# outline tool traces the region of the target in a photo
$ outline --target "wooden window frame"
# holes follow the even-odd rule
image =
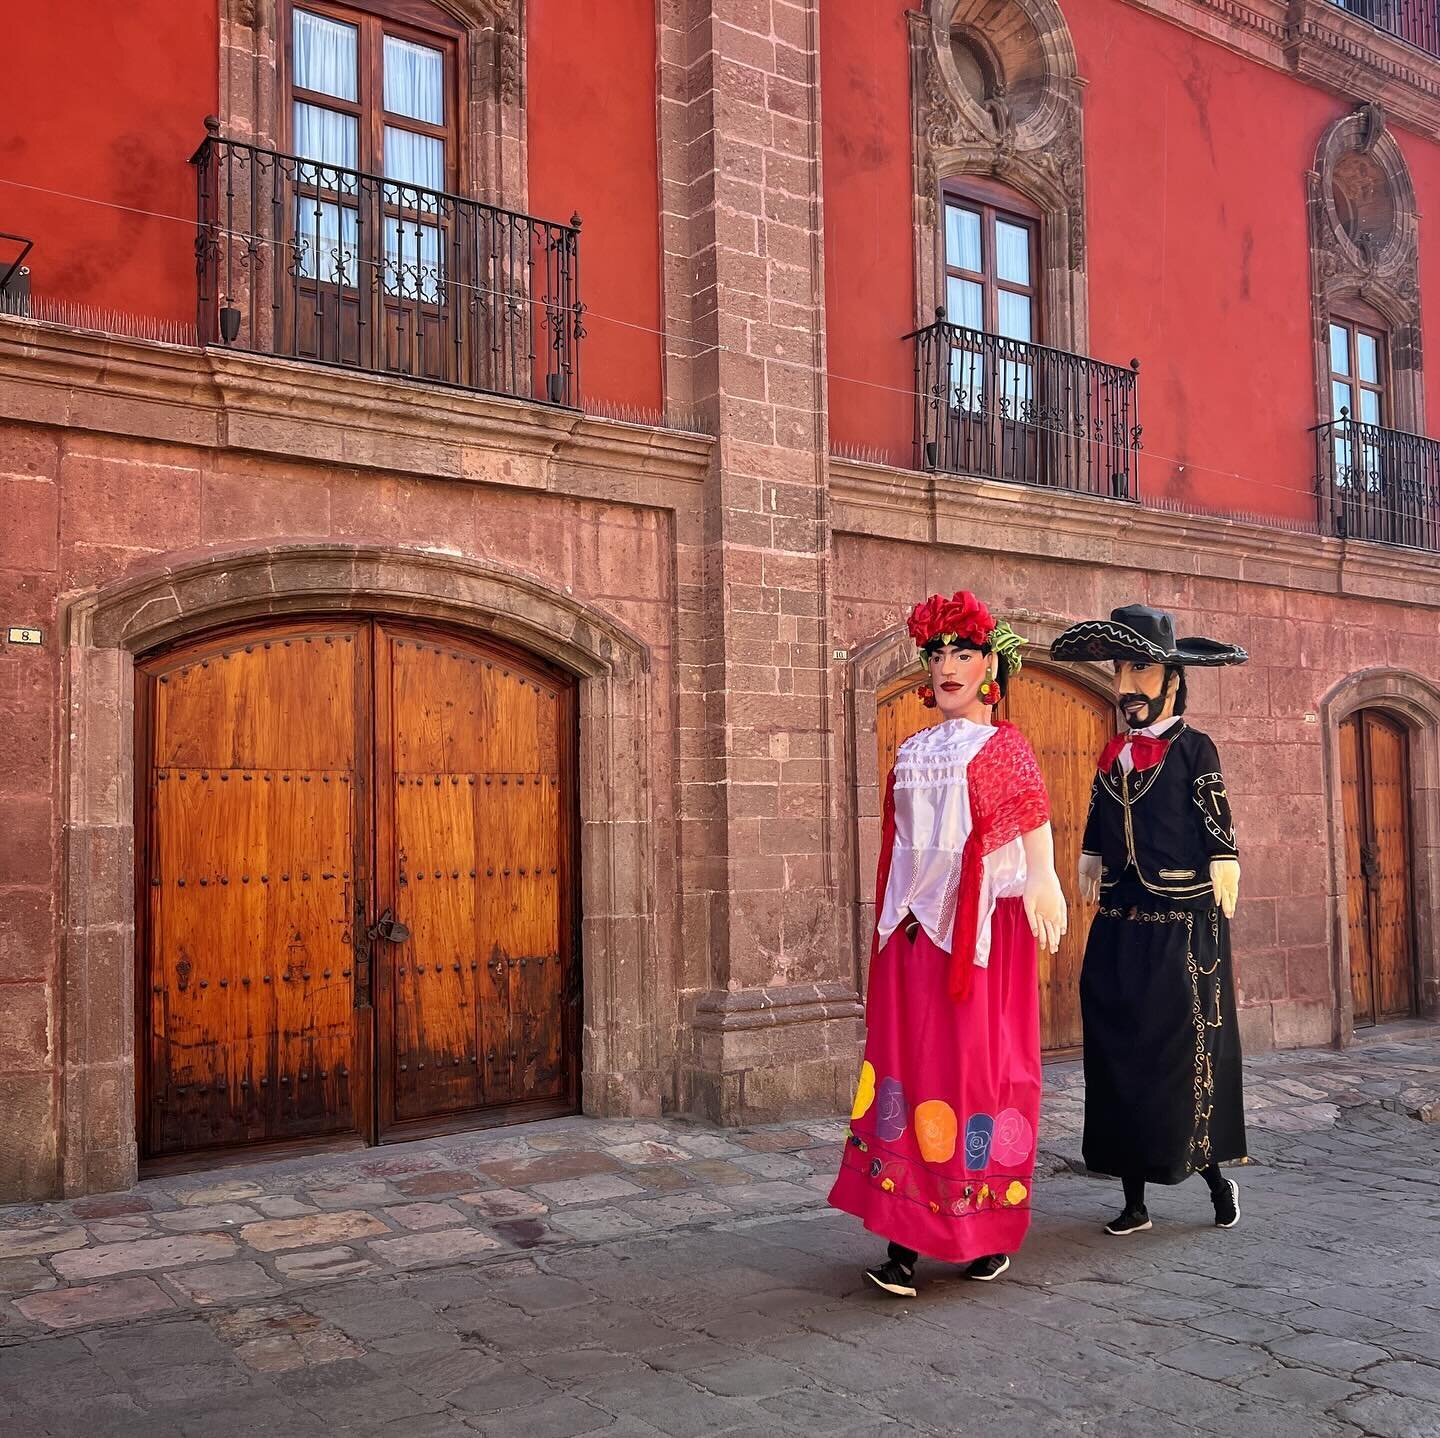
[[[1379,419],[1375,427],[1392,427],[1392,373],[1389,330],[1382,318],[1366,307],[1333,308],[1326,317],[1325,348],[1328,381],[1326,393],[1331,422],[1339,423],[1343,417],[1334,409],[1334,387],[1337,382],[1350,387],[1352,395],[1349,417],[1354,423],[1365,424],[1357,402],[1361,392],[1375,393],[1379,398]],[[1362,381],[1359,376],[1357,339],[1362,334],[1374,339],[1377,346],[1378,382]],[[1351,374],[1342,374],[1334,369],[1330,330],[1332,326],[1347,330],[1351,369]]]
[[[466,30],[461,23],[427,0],[364,0],[350,5],[331,0],[286,0],[282,7],[282,42],[279,56],[281,149],[294,153],[294,106],[297,101],[350,114],[358,119],[357,170],[378,175],[384,174],[384,130],[387,125],[440,139],[445,147],[444,191],[459,194],[460,177],[467,173],[464,128],[460,121],[468,107],[460,92],[460,77],[469,73]],[[359,30],[357,53],[357,101],[351,102],[293,85],[294,11],[298,9],[353,26]],[[385,111],[383,101],[383,41],[386,34],[440,50],[444,57],[443,101],[445,119],[440,126]]]
[[[948,279],[953,276],[982,286],[982,333],[998,335],[998,295],[1002,292],[1026,296],[1031,304],[1031,340],[1016,343],[1044,344],[1045,340],[1045,316],[1040,274],[1042,212],[1017,193],[1000,184],[968,178],[962,181],[946,181],[940,185],[937,248],[939,293],[943,301],[948,291]],[[953,204],[981,213],[981,272],[971,271],[949,263],[946,241],[946,210]],[[999,279],[994,270],[994,228],[996,220],[1003,220],[1028,231],[1031,284],[1024,286]]]

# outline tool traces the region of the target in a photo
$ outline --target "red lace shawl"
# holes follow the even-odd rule
[[[960,891],[951,948],[949,992],[959,1002],[969,996],[978,924],[984,857],[1049,821],[1051,807],[1035,754],[1017,728],[1008,723],[999,723],[993,736],[976,754],[968,766],[972,827],[962,852]],[[886,786],[875,900],[877,926],[872,945],[872,964],[879,955],[878,918],[888,883],[895,839],[894,778],[893,768]]]

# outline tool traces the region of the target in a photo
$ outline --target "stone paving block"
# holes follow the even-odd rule
[[[788,1153],[759,1153],[744,1157],[737,1157],[734,1161],[735,1165],[753,1177],[775,1180],[792,1180],[800,1182],[814,1176],[814,1171],[804,1156]],[[833,1182],[834,1174],[829,1175]]]
[[[1383,1389],[1395,1395],[1425,1400],[1436,1404],[1436,1414],[1440,1417],[1440,1367],[1412,1360],[1400,1360],[1378,1363],[1364,1370],[1358,1378],[1369,1387]]]
[[[245,1226],[240,1231],[241,1241],[255,1249],[267,1253],[334,1243],[343,1240],[363,1239],[388,1232],[385,1224],[373,1216],[358,1210],[304,1216],[292,1219],[267,1220]]]
[[[344,1245],[323,1249],[281,1254],[275,1261],[275,1268],[282,1277],[300,1281],[333,1280],[357,1277],[375,1271],[375,1264]]]
[[[701,1219],[730,1214],[732,1210],[722,1203],[698,1193],[685,1193],[662,1198],[632,1202],[626,1205],[626,1211],[642,1220],[648,1225],[657,1229],[676,1227],[693,1223]]]
[[[486,1191],[463,1194],[456,1201],[471,1207],[483,1218],[495,1219],[536,1216],[548,1213],[548,1204],[532,1195],[511,1189],[498,1188]]]
[[[801,1186],[783,1181],[770,1181],[717,1188],[712,1196],[732,1209],[743,1211],[796,1207],[815,1203],[814,1194]]]
[[[1343,1402],[1332,1410],[1336,1418],[1355,1425],[1367,1435],[1376,1435],[1380,1438],[1440,1438],[1440,1417],[1433,1404],[1412,1398],[1377,1392]]]
[[[107,1244],[133,1240],[145,1234],[153,1232],[148,1219],[141,1217],[134,1217],[117,1220],[88,1222],[86,1226],[91,1237],[92,1242],[96,1244]]]
[[[607,1147],[605,1151],[623,1164],[641,1166],[687,1161],[690,1156],[686,1151],[674,1145],[651,1139]]]
[[[395,1267],[404,1268],[461,1261],[500,1248],[498,1240],[477,1230],[448,1228],[425,1233],[418,1233],[402,1237],[371,1241],[368,1247],[373,1254]]]
[[[315,1205],[297,1199],[291,1195],[263,1196],[254,1200],[253,1207],[267,1218],[288,1218],[313,1214],[318,1211]]]
[[[262,1197],[265,1191],[259,1183],[243,1180],[231,1180],[191,1187],[177,1187],[174,1191],[174,1196],[181,1205],[201,1207],[227,1202],[241,1202]]]
[[[785,1430],[808,1434],[851,1433],[865,1417],[878,1422],[883,1416],[883,1402],[876,1408],[861,1406],[854,1397],[811,1387],[794,1390],[760,1401],[758,1407],[776,1423],[786,1425]]]
[[[671,1438],[692,1438],[736,1426],[738,1416],[733,1407],[697,1390],[676,1375],[649,1373],[643,1375],[619,1376],[591,1386],[586,1396],[588,1401],[624,1420],[637,1416]]]
[[[50,1224],[18,1226],[11,1228],[0,1228],[0,1260],[48,1255],[83,1248],[89,1241],[87,1231],[82,1225]]]
[[[279,1391],[344,1433],[351,1426],[363,1424],[373,1427],[385,1421],[441,1411],[445,1407],[444,1400],[422,1395],[402,1383],[378,1377],[355,1358],[345,1358],[329,1364],[274,1374],[272,1381]]]
[[[685,1163],[683,1171],[692,1177],[697,1184],[716,1185],[743,1185],[752,1181],[753,1175],[747,1170],[739,1166],[734,1160],[726,1158],[706,1158]]]
[[[403,1228],[416,1231],[422,1231],[464,1222],[466,1217],[457,1209],[445,1203],[417,1202],[386,1207],[381,1211],[387,1220]]]
[[[280,1284],[256,1262],[242,1260],[210,1264],[191,1269],[181,1269],[164,1275],[163,1281],[185,1299],[202,1307],[225,1303],[237,1299],[269,1296],[280,1291]]]
[[[259,1220],[262,1215],[252,1206],[236,1203],[223,1203],[214,1205],[184,1209],[174,1212],[156,1214],[154,1221],[158,1226],[171,1232],[186,1233],[221,1230]]]
[[[110,1282],[77,1286],[34,1295],[18,1300],[16,1306],[27,1318],[50,1329],[72,1329],[125,1318],[131,1319],[173,1308],[174,1303],[151,1278],[135,1277]]]
[[[748,1151],[740,1145],[717,1134],[683,1129],[671,1136],[670,1141],[695,1158],[704,1159],[742,1156]]]
[[[36,1258],[20,1259],[0,1260],[0,1295],[20,1295],[48,1290],[56,1287],[56,1280],[49,1270]]]
[[[1213,1339],[1202,1339],[1173,1350],[1161,1357],[1162,1363],[1206,1379],[1227,1380],[1249,1376],[1267,1368],[1271,1361],[1263,1351],[1245,1345]]]
[[[1386,1359],[1388,1355],[1383,1349],[1373,1345],[1321,1333],[1303,1334],[1280,1340],[1266,1345],[1274,1355],[1308,1366],[1340,1374],[1350,1374]]]
[[[1247,1313],[1229,1313],[1223,1311],[1190,1319],[1189,1327],[1223,1338],[1255,1344],[1263,1344],[1294,1335],[1295,1330],[1287,1325]]]
[[[575,1210],[554,1215],[550,1221],[553,1227],[583,1241],[603,1241],[631,1234],[651,1231],[648,1225],[641,1219],[623,1211],[601,1208]]]
[[[1281,1367],[1259,1377],[1249,1379],[1241,1384],[1241,1390],[1315,1412],[1329,1408],[1335,1403],[1360,1391],[1354,1382],[1302,1367]]]
[[[681,1165],[667,1165],[642,1166],[625,1170],[625,1177],[651,1193],[667,1193],[696,1188],[696,1182]]]
[[[57,1255],[51,1261],[55,1272],[66,1281],[88,1280],[230,1258],[237,1252],[237,1246],[231,1237],[217,1234],[148,1238],[72,1251]]]
[[[546,1154],[519,1160],[480,1163],[478,1167],[485,1176],[506,1187],[522,1187],[584,1178],[602,1174],[619,1172],[623,1166],[608,1154],[592,1151]]]
[[[467,1170],[453,1169],[438,1169],[390,1179],[390,1186],[398,1193],[410,1198],[419,1198],[456,1195],[476,1188],[479,1182],[477,1175]]]
[[[347,1286],[344,1290],[329,1290],[306,1298],[304,1307],[353,1339],[365,1341],[421,1331],[434,1325],[436,1316],[431,1309],[416,1300],[398,1296],[388,1290],[380,1294],[372,1288]]]
[[[555,1391],[548,1383],[530,1374],[515,1374],[479,1380],[447,1395],[447,1402],[462,1414],[488,1414],[524,1408],[550,1397]],[[523,1421],[518,1415],[512,1415],[512,1424]]]
[[[535,1273],[497,1284],[492,1291],[496,1297],[519,1308],[527,1314],[572,1310],[594,1303],[596,1295],[582,1284],[569,1279],[541,1273]]]
[[[209,1324],[200,1317],[187,1317],[182,1320],[113,1329],[101,1329],[86,1335],[83,1341],[101,1364],[111,1371],[123,1374],[145,1374],[155,1369],[228,1362],[231,1353]]]
[[[381,1377],[402,1374],[406,1384],[420,1393],[439,1398],[448,1398],[451,1394],[481,1382],[492,1380],[502,1375],[504,1370],[500,1362],[472,1347],[457,1347],[448,1351],[427,1353],[410,1359],[397,1367],[394,1359],[387,1355],[373,1352],[366,1355],[365,1362]],[[425,1333],[426,1339],[433,1339],[433,1334]]]
[[[564,1395],[554,1395],[526,1406],[520,1426],[525,1438],[577,1438],[581,1435],[593,1434],[612,1427],[610,1416],[601,1409],[583,1400]],[[471,1426],[480,1433],[499,1438],[515,1438],[517,1427],[515,1414],[480,1416]]]
[[[746,1355],[734,1361],[706,1368],[687,1376],[694,1385],[721,1396],[744,1398],[762,1398],[810,1386],[810,1380],[793,1367],[774,1362],[757,1355]]]
[[[319,1209],[327,1211],[345,1210],[394,1202],[397,1193],[384,1181],[358,1181],[325,1188],[310,1188],[306,1190],[308,1197]]]
[[[535,1193],[553,1205],[562,1207],[589,1204],[643,1194],[643,1189],[616,1174],[599,1174],[595,1176],[533,1184]]]
[[[136,1195],[110,1194],[79,1199],[70,1204],[71,1212],[79,1219],[109,1219],[125,1215],[149,1214],[153,1206],[149,1199]]]

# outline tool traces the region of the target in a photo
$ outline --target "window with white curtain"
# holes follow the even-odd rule
[[[297,270],[307,278],[353,288],[363,264],[380,273],[386,293],[436,302],[443,286],[445,192],[453,189],[456,166],[456,84],[461,36],[459,25],[436,9],[434,34],[413,24],[415,5],[373,0],[373,9],[311,0],[290,7],[288,60],[290,147],[295,156]],[[380,175],[386,183],[376,186],[366,175]]]

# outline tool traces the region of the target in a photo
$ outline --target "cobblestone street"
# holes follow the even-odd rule
[[[882,1247],[823,1203],[846,1127],[837,1121],[724,1133],[678,1122],[617,1123],[577,1120],[144,1182],[127,1194],[0,1210],[0,1432],[9,1438],[385,1435],[773,1434],[966,1433],[1149,1435],[1253,1432],[1271,1438],[1363,1433],[1395,1438],[1440,1434],[1440,1122],[1440,1054],[1428,1036],[1334,1052],[1274,1054],[1247,1064],[1252,1164],[1239,1172],[1243,1214],[1238,1230],[1217,1232],[1200,1182],[1152,1194],[1155,1231],[1120,1241],[1099,1231],[1117,1205],[1115,1187],[1078,1173],[1079,1065],[1051,1065],[1032,1237],[1003,1280],[982,1286],[930,1265],[917,1301],[898,1303],[861,1287],[860,1270]]]

